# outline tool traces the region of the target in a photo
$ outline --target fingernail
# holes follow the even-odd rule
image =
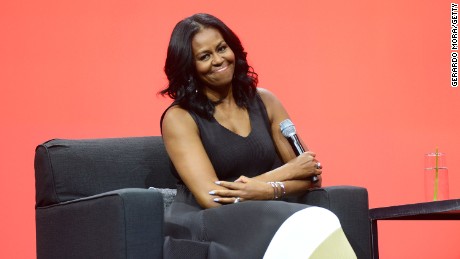
[[[211,191],[209,191],[210,196],[211,195],[215,195],[215,191],[213,190]]]
[[[220,185],[222,183],[220,181],[216,181],[215,184]]]
[[[219,198],[214,198],[213,201],[215,202],[219,202]]]

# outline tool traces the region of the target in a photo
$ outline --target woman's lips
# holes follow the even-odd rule
[[[216,73],[224,71],[228,68],[228,66],[224,66],[226,67],[223,67],[213,71],[214,72]]]

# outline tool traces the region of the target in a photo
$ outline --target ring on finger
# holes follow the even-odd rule
[[[316,169],[322,169],[322,166],[320,162],[317,162],[316,165]]]
[[[239,203],[241,199],[240,197],[236,197],[236,198],[233,203]]]

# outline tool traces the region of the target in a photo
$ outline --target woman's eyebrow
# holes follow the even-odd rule
[[[223,44],[226,44],[225,40],[222,40],[216,45],[219,46]]]
[[[210,52],[208,48],[201,48],[203,49],[199,49],[196,53],[195,56],[197,56],[204,53]],[[216,48],[220,47],[222,44],[226,44],[225,40],[222,40],[216,44],[215,47]]]

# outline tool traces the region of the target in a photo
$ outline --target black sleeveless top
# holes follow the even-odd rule
[[[211,259],[262,258],[268,246],[274,235],[283,222],[295,212],[308,207],[307,205],[277,201],[250,201],[227,205],[214,208],[204,209],[197,203],[193,195],[181,181],[176,171],[175,176],[180,180],[177,186],[177,194],[173,202],[165,211],[165,219],[164,230],[165,236],[164,251],[164,258],[207,258]],[[213,118],[207,119],[190,112],[198,127],[202,142],[219,180],[233,181],[242,175],[252,177],[269,171],[282,165],[271,136],[271,128],[265,106],[258,94],[250,103],[248,110],[251,126],[251,132],[247,137],[243,137],[229,130],[221,125]]]
[[[221,125],[214,117],[210,119],[204,118],[191,111],[188,111],[197,124],[202,142],[219,180],[232,181],[236,180],[239,176],[244,175],[248,177],[253,177],[271,170],[282,165],[282,163],[275,148],[271,135],[271,129],[267,112],[261,97],[257,94],[252,100],[249,105],[248,111],[251,125],[251,131],[247,137],[240,136]],[[178,179],[180,184],[183,184],[177,172],[173,170],[174,176]]]

